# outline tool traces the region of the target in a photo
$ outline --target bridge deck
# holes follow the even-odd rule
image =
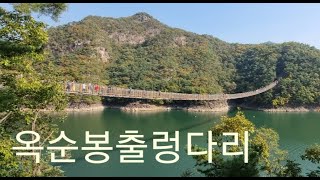
[[[97,88],[93,85],[88,84],[72,83],[68,85],[65,85],[66,89],[66,93],[73,94],[94,95],[98,96],[117,97],[127,98],[144,99],[153,99],[176,100],[226,100],[243,98],[253,96],[262,93],[271,89],[277,85],[278,81],[277,80],[266,86],[256,90],[242,93],[230,94],[195,94],[175,93],[169,92],[151,91],[131,89],[120,88],[108,86],[100,86]]]

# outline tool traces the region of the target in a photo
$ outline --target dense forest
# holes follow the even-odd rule
[[[239,44],[228,43],[209,35],[200,35],[175,28],[169,27],[145,13],[138,13],[132,16],[121,18],[113,18],[93,16],[89,16],[78,22],[74,22],[61,26],[48,28],[49,42],[47,48],[51,54],[47,61],[51,64],[53,69],[62,81],[91,82],[135,89],[156,90],[166,92],[199,93],[203,94],[216,93],[230,93],[243,92],[257,89],[270,83],[280,76],[282,79],[277,87],[265,93],[245,99],[245,103],[263,106],[276,107],[283,106],[320,105],[320,50],[305,44],[290,42],[279,44],[269,42],[260,44]],[[82,101],[89,103],[98,102],[98,97],[73,97],[72,100],[77,102]]]
[[[37,148],[48,147],[49,140],[60,138],[58,124],[66,118],[62,111],[67,105],[68,99],[61,82],[66,81],[88,82],[115,86],[166,91],[193,93],[231,93],[252,90],[265,85],[281,77],[280,85],[271,91],[245,100],[260,105],[278,106],[293,105],[320,105],[319,85],[320,55],[317,49],[306,45],[297,43],[245,45],[227,43],[208,35],[200,35],[168,27],[145,13],[139,13],[130,17],[117,19],[96,17],[88,17],[81,21],[54,28],[47,29],[45,24],[34,19],[30,14],[38,13],[56,20],[62,12],[67,11],[67,5],[63,3],[13,3],[13,12],[0,7],[0,170],[0,177],[28,177],[65,176],[60,166],[54,166],[50,160],[51,152],[44,152]],[[213,151],[213,163],[208,164],[208,155],[195,156],[197,171],[206,176],[271,176],[294,177],[303,176],[300,165],[286,156],[287,152],[279,149],[279,135],[271,129],[255,127],[239,110],[234,117],[222,116],[220,122],[211,127],[212,138],[221,144],[222,132],[240,132],[239,143],[244,145],[244,132],[248,130],[251,134],[249,149],[250,163],[243,164],[243,157],[221,158],[221,153]],[[320,163],[320,146],[316,144],[307,148],[300,158],[316,164]],[[81,96],[71,96],[70,101],[93,103],[100,101],[99,97]],[[308,170],[307,177],[320,177],[320,167],[314,170]],[[24,154],[17,155],[15,150],[21,147],[21,142],[28,145]],[[201,146],[193,145],[193,150],[202,150]],[[68,153],[58,158],[70,158]],[[182,176],[190,176],[190,172],[186,171]],[[35,136],[18,138],[27,134]],[[44,108],[55,113],[46,113]],[[12,137],[17,134],[16,140]],[[236,147],[235,151],[241,150]]]

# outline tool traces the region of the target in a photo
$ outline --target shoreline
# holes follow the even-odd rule
[[[292,107],[272,108],[268,108],[256,107],[240,105],[231,105],[216,107],[211,107],[193,106],[189,107],[189,106],[167,105],[142,104],[131,104],[126,106],[116,105],[91,104],[93,105],[71,107],[66,108],[64,111],[69,112],[79,112],[98,111],[102,111],[105,109],[120,109],[121,111],[128,112],[154,112],[176,110],[182,110],[190,112],[227,112],[232,109],[234,108],[241,107],[239,108],[254,110],[268,112],[320,112],[320,107]]]
[[[309,107],[304,106],[296,107],[285,107],[275,108],[271,108],[255,107],[242,105],[238,105],[238,107],[245,109],[255,110],[259,111],[268,112],[320,112],[320,106],[318,107],[309,106]]]
[[[108,105],[98,104],[94,104],[92,105],[71,107],[67,107],[64,111],[69,112],[83,112],[98,111],[102,111],[105,109],[120,109],[121,111],[128,112],[158,112],[165,111],[178,110],[182,110],[192,112],[228,112],[231,108],[231,106],[219,107],[213,107],[215,108],[207,107],[201,107],[197,106],[193,107],[184,106],[172,105],[164,105],[144,104],[133,104],[125,106],[117,105]]]
[[[92,105],[88,105],[84,107],[70,107],[70,106],[64,109],[64,111],[69,112],[80,112],[95,111],[102,111],[107,107],[101,104],[94,104]]]

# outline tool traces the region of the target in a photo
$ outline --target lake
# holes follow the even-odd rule
[[[212,113],[203,113],[181,111],[175,110],[164,112],[130,113],[125,112],[115,109],[106,109],[100,112],[81,112],[69,113],[65,122],[59,125],[61,130],[65,130],[67,137],[77,142],[75,146],[82,147],[91,145],[85,145],[85,131],[90,131],[90,134],[102,134],[106,131],[109,131],[110,142],[109,143],[114,149],[108,152],[110,158],[108,162],[101,164],[91,164],[85,160],[85,154],[94,151],[72,151],[72,158],[76,159],[75,163],[66,164],[68,163],[61,164],[66,176],[180,176],[185,170],[194,168],[195,161],[186,153],[185,149],[187,142],[187,132],[205,132],[217,122],[222,114]],[[280,139],[280,147],[289,151],[289,157],[302,164],[303,172],[309,169],[313,169],[317,166],[307,161],[302,161],[300,156],[308,146],[320,142],[320,113],[314,112],[292,113],[274,113],[248,110],[243,111],[247,118],[251,120],[257,127],[266,127],[271,128],[278,132]],[[120,153],[116,145],[120,139],[120,134],[124,134],[125,130],[138,130],[140,134],[144,135],[145,144],[148,146],[144,151],[144,164],[130,164],[120,163]],[[179,139],[180,141],[179,153],[179,161],[173,164],[162,164],[155,160],[156,154],[161,151],[152,150],[152,144],[153,132],[162,131],[171,133],[169,137],[174,137],[174,131],[180,131]],[[206,147],[206,136],[193,138],[192,144],[196,144]],[[172,156],[163,156],[163,158],[172,158]],[[228,112],[229,116],[235,112]],[[95,159],[102,159],[100,156]],[[193,175],[200,176],[198,173]]]

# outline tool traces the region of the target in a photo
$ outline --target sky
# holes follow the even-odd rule
[[[190,4],[186,3],[181,4],[177,3],[163,3],[159,4],[155,3],[88,3],[69,3],[68,10],[61,15],[59,22],[55,22],[43,16],[37,19],[44,21],[51,26],[55,26],[64,24],[74,21],[78,21],[89,15],[94,15],[106,17],[124,17],[133,15],[139,12],[146,12],[163,23],[173,27],[182,29],[199,34],[206,34],[211,35],[225,41],[233,43],[261,43],[269,41],[277,43],[292,41],[308,44],[320,49],[320,4],[305,3],[289,4],[282,4],[278,3],[270,4],[259,3],[255,4],[250,4],[242,3],[236,4],[220,3],[216,4],[212,3],[201,3],[197,4],[193,3]],[[5,3],[0,3],[0,6],[10,10],[11,6]]]

